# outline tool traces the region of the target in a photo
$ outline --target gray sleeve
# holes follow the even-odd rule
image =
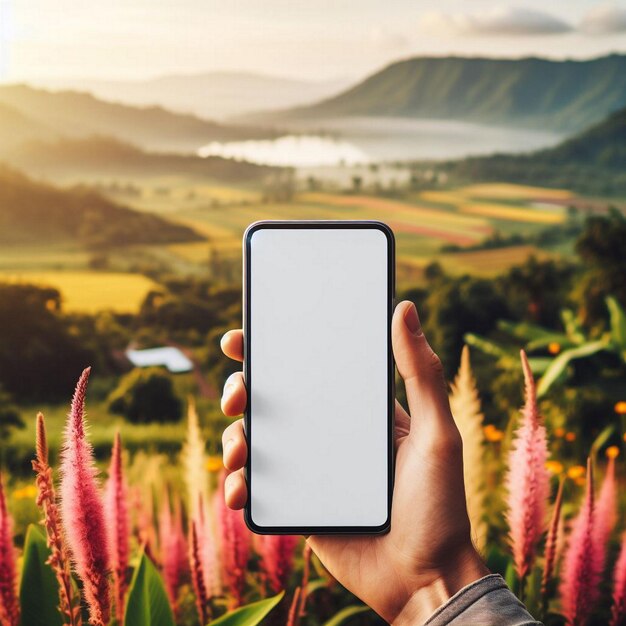
[[[524,606],[509,589],[502,577],[497,574],[491,574],[480,579],[463,588],[438,609],[427,621],[423,626],[542,626],[528,612]]]

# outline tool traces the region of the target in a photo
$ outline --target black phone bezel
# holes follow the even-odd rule
[[[386,237],[388,245],[387,334],[388,369],[388,415],[387,444],[388,495],[387,518],[384,523],[378,526],[259,526],[252,519],[250,494],[253,487],[251,483],[251,446],[248,444],[248,453],[244,473],[248,489],[248,496],[244,509],[244,519],[249,529],[256,534],[269,535],[285,534],[289,535],[350,534],[384,534],[390,530],[394,475],[395,367],[391,339],[391,323],[395,302],[395,237],[390,227],[379,221],[322,220],[282,221],[265,220],[253,223],[246,230],[243,237],[243,310],[244,362],[243,371],[246,388],[251,384],[251,365],[250,334],[251,300],[250,295],[251,243],[254,233],[262,229],[374,229],[382,231]],[[251,409],[250,394],[248,394],[248,401],[244,416],[244,429],[246,438],[249,442],[251,435]]]

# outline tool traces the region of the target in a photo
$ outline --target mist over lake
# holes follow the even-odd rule
[[[303,167],[351,165],[391,161],[460,158],[472,155],[483,155],[498,152],[524,152],[553,145],[563,138],[562,134],[545,130],[535,130],[443,120],[381,117],[350,117],[300,122],[288,129],[293,132],[274,139],[212,142],[198,149],[199,156],[219,156],[269,165]]]

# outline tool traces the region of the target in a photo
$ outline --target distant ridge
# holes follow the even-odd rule
[[[538,58],[504,59],[457,57],[419,57],[395,62],[339,95],[309,106],[262,114],[248,119],[258,121],[355,116],[389,116],[452,119],[495,124],[524,126],[567,131],[581,130],[626,105],[626,55],[615,54],[583,61],[575,60],[557,61]]]
[[[44,86],[59,89],[72,89],[89,92],[101,99],[137,106],[159,105],[173,111],[195,114],[201,117],[222,119],[236,116],[251,111],[283,108],[307,104],[335,94],[350,84],[347,79],[321,81],[291,78],[243,71],[212,71],[199,73],[174,73],[141,80],[68,79],[44,82]]]
[[[0,157],[29,173],[50,178],[58,176],[73,179],[100,179],[107,177],[126,178],[181,175],[198,180],[217,180],[221,182],[244,182],[259,181],[271,173],[276,172],[277,168],[213,156],[205,158],[189,154],[163,153],[146,152],[137,147],[114,138],[101,136],[93,136],[82,138],[61,138],[51,141],[33,141],[25,142],[4,155],[0,149]]]
[[[257,127],[226,125],[202,119],[196,116],[177,113],[155,106],[142,108],[102,101],[89,94],[73,91],[50,91],[21,85],[0,85],[0,104],[28,119],[34,124],[46,127],[49,134],[71,137],[83,137],[95,135],[105,135],[138,145],[149,150],[168,150],[194,152],[201,146],[211,141],[223,141],[250,138],[260,138],[270,136],[270,132]],[[0,130],[3,113],[0,109]]]
[[[626,196],[626,107],[611,114],[601,122],[554,147],[523,155],[498,154],[485,157],[475,157],[443,164],[442,168],[459,179],[514,182],[518,183],[567,188],[584,193],[611,196]]]
[[[190,227],[171,222],[155,215],[139,212],[123,206],[105,198],[94,191],[86,188],[63,189],[35,181],[21,173],[0,163],[0,243],[40,243],[46,245],[59,241],[75,241],[89,248],[123,246],[133,244],[154,244],[199,241],[204,239]]]

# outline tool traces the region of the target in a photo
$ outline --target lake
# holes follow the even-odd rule
[[[524,152],[553,145],[564,139],[562,135],[548,131],[492,126],[458,121],[376,117],[355,117],[298,122],[298,126],[287,129],[292,133],[274,139],[225,142],[213,142],[200,148],[197,153],[201,156],[219,156],[270,165],[291,166],[301,168],[376,163],[394,161],[458,158],[473,155],[482,155],[497,152]]]

